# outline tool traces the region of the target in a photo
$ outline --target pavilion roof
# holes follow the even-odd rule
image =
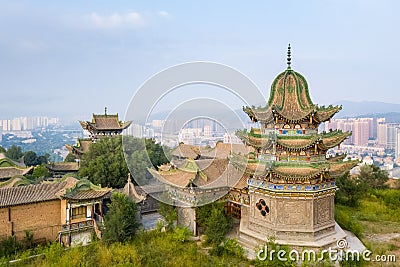
[[[328,120],[341,109],[341,106],[333,106],[331,105],[327,107],[323,106],[319,107],[312,102],[309,92],[308,84],[303,75],[291,69],[291,48],[289,44],[288,51],[287,68],[274,79],[271,85],[269,100],[264,107],[244,107],[243,109],[253,121],[256,121],[267,124],[273,123],[275,118],[283,119],[290,123],[294,123],[302,121],[311,117],[318,123],[320,123]]]
[[[89,149],[89,148],[93,141],[91,140],[93,139],[88,138],[80,139],[80,137],[77,141],[77,145],[69,145],[67,144],[66,146],[70,153],[75,153],[82,154],[86,153]]]
[[[327,161],[310,163],[304,162],[284,162],[274,161],[268,162],[260,160],[251,160],[239,155],[235,155],[231,160],[234,166],[245,171],[246,174],[256,177],[266,177],[270,172],[283,179],[290,181],[306,181],[323,173],[329,173],[331,177],[337,177],[349,171],[359,163],[358,161]]]
[[[83,179],[77,180],[74,185],[66,190],[65,193],[61,197],[65,199],[73,200],[77,201],[78,200],[88,200],[101,198],[110,192],[111,192],[112,188],[103,188],[99,186],[97,186],[91,183],[88,179],[84,178]]]
[[[18,186],[27,185],[31,184],[31,181],[27,179],[22,176],[14,176],[14,177],[7,180],[3,182],[0,182],[0,189],[3,188],[9,188]]]
[[[24,168],[15,166],[10,166],[8,167],[0,167],[0,179],[6,179],[11,178],[15,176],[22,176],[27,174],[31,171],[33,170],[33,166]]]
[[[118,116],[118,112],[117,114],[108,114],[104,113],[106,114],[92,114],[92,119],[89,123],[89,121],[80,121],[80,123],[83,129],[87,130],[91,130],[93,129],[98,131],[117,130],[122,130],[128,128],[131,123],[131,121],[126,121],[124,122],[119,120]]]
[[[229,164],[228,159],[200,159],[198,160],[186,159],[184,160],[176,161],[172,162],[175,168],[161,168],[157,171],[153,170],[149,170],[153,176],[162,182],[172,185],[180,187],[197,186],[195,187],[209,188],[233,186],[239,181],[242,174],[238,169]]]
[[[330,175],[333,177],[338,177],[348,172],[360,163],[360,161],[356,160],[350,160],[348,161],[341,161],[335,162],[330,164]]]
[[[46,166],[49,170],[54,171],[78,171],[79,169],[79,163],[77,162],[54,162],[52,163],[46,165]]]
[[[236,134],[244,143],[257,148],[270,148],[275,140],[276,144],[289,150],[301,150],[318,144],[321,149],[326,150],[334,147],[338,145],[344,141],[352,133],[348,132],[343,132],[340,130],[335,130],[327,133],[325,132],[319,134],[311,135],[276,135],[272,134],[268,135],[257,134],[252,128],[250,132],[245,131],[237,131]]]
[[[273,123],[276,116],[280,117],[284,119],[289,122],[295,123],[307,119],[311,116],[318,122],[324,122],[330,119],[338,112],[343,108],[339,106],[319,107],[316,105],[305,110],[295,109],[279,109],[274,106],[270,107],[269,106],[261,107],[243,107],[244,112],[249,116],[252,121],[264,123],[266,124]]]
[[[200,148],[197,146],[189,145],[182,143],[180,143],[171,153],[172,156],[183,158],[187,158],[196,159],[200,157]]]

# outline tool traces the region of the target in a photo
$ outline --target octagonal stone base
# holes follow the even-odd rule
[[[335,247],[337,241],[346,237],[345,232],[334,222],[334,190],[324,190],[326,191],[294,194],[280,193],[269,191],[254,191],[250,192],[250,206],[242,206],[241,213],[241,219],[239,233],[239,241],[248,248],[253,248],[264,244],[272,239],[278,244],[284,244],[294,248],[308,248],[321,249],[329,247]]]

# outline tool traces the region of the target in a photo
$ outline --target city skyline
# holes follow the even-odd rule
[[[249,5],[235,5],[230,2],[175,3],[154,2],[150,4],[141,2],[98,2],[95,7],[87,2],[73,3],[65,1],[54,3],[49,1],[21,2],[4,1],[0,5],[0,28],[3,33],[0,37],[0,65],[2,96],[0,103],[2,116],[17,117],[29,114],[68,117],[74,120],[92,112],[99,113],[107,106],[111,112],[123,115],[135,90],[152,75],[170,66],[190,61],[212,61],[231,66],[242,72],[255,82],[265,97],[269,95],[270,81],[286,67],[285,59],[286,45],[292,43],[292,67],[304,75],[309,80],[314,102],[324,104],[341,103],[344,94],[347,101],[363,100],[400,103],[400,95],[392,95],[396,90],[395,78],[385,73],[398,69],[398,53],[393,53],[392,44],[398,43],[398,36],[394,34],[399,21],[396,11],[400,4],[395,1],[327,1],[267,3],[260,3]],[[211,86],[196,93],[196,87],[178,92],[177,100],[182,101],[187,98],[212,95],[216,88]],[[167,110],[171,104],[166,101],[160,110]],[[240,101],[233,102],[240,109]]]

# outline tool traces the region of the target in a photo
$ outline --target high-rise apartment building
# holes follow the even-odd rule
[[[396,136],[395,151],[395,157],[396,159],[400,159],[400,128],[397,128],[396,131]]]
[[[356,119],[358,120],[354,120],[353,124],[354,126],[353,132],[354,140],[354,145],[359,146],[367,146],[369,137],[370,129],[368,121],[360,119]]]
[[[0,128],[4,131],[17,131],[30,130],[38,128],[43,128],[48,126],[52,124],[57,124],[58,122],[58,118],[38,117],[17,117],[19,118],[0,120]]]
[[[383,121],[379,122],[378,120],[377,129],[377,141],[378,145],[385,147],[386,147],[387,143],[387,137],[388,133],[387,124]]]
[[[396,143],[397,134],[397,130],[399,126],[399,124],[393,123],[388,123],[387,126],[387,142],[386,147],[389,149],[395,149]]]
[[[373,118],[350,118],[348,119],[332,119],[330,123],[325,123],[325,131],[329,131],[331,129],[339,129],[343,131],[349,131],[354,133],[346,139],[342,144],[350,144],[358,146],[368,146],[368,139],[373,136]]]

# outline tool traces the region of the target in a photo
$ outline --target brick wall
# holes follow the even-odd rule
[[[12,229],[18,241],[25,237],[25,230],[29,230],[33,235],[33,239],[40,239],[44,238],[49,241],[53,241],[57,239],[57,235],[61,228],[61,200],[50,201],[28,204],[10,207],[10,213],[11,222],[9,222],[9,208],[0,208],[0,226],[6,225],[6,227],[0,227],[0,239],[11,235]]]

